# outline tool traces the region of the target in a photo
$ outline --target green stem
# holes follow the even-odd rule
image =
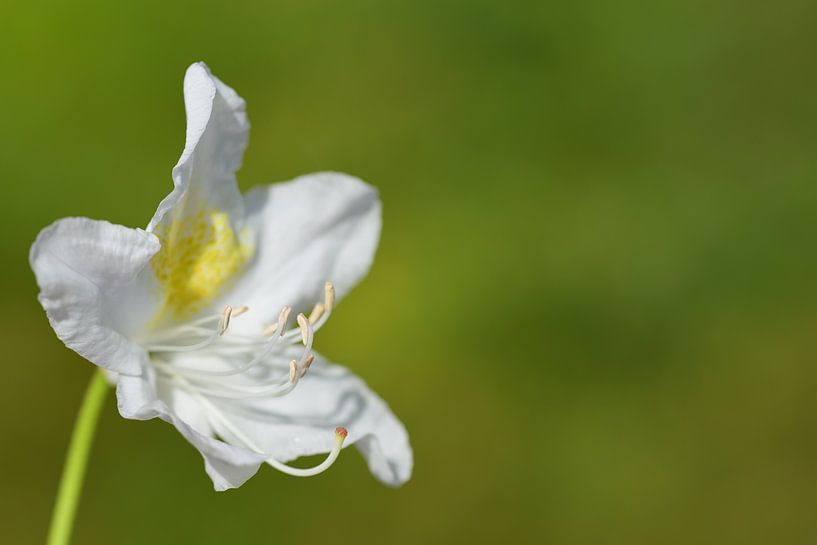
[[[75,422],[62,475],[47,541],[47,545],[68,545],[78,503],[80,497],[89,454],[99,415],[109,387],[102,371],[97,370],[91,379]]]

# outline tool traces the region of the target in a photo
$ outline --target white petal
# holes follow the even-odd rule
[[[205,470],[212,480],[215,490],[220,491],[239,487],[257,472],[266,456],[255,453],[239,446],[230,445],[214,438],[205,417],[201,406],[189,406],[179,412],[178,398],[167,399],[168,392],[172,397],[178,394],[184,397],[184,393],[178,390],[161,392],[157,391],[157,382],[152,368],[148,368],[141,377],[120,376],[117,385],[117,396],[119,412],[124,418],[144,420],[158,417],[173,425],[201,454],[205,462]],[[193,417],[195,424],[187,419]]]
[[[306,311],[323,298],[323,288],[326,281],[334,282],[338,300],[368,272],[379,240],[381,225],[381,205],[376,189],[354,177],[339,173],[326,172],[303,176],[289,182],[255,188],[245,195],[248,226],[254,230],[257,242],[255,259],[243,277],[236,282],[236,287],[224,297],[222,302],[234,305],[249,305],[252,311],[235,321],[236,329],[255,330],[272,322],[284,304]]]
[[[214,77],[202,62],[188,67],[184,83],[185,104],[188,119],[186,144],[181,157],[173,170],[174,189],[160,204],[147,229],[158,236],[162,244],[162,250],[153,263],[156,276],[162,288],[163,304],[155,319],[157,325],[185,318],[204,310],[221,291],[243,268],[252,253],[252,232],[243,228],[243,202],[237,187],[235,172],[240,166],[249,131],[244,101],[230,88]]]
[[[142,274],[151,258],[159,249],[159,243],[155,236],[140,229],[134,229],[85,218],[66,218],[58,221],[41,231],[30,251],[30,263],[41,291],[38,297],[58,337],[70,348],[97,365],[123,374],[139,374],[147,356],[144,350],[130,341],[129,337],[138,331],[145,316],[151,312],[151,297]]]
[[[214,208],[229,214],[233,222],[240,222],[243,215],[241,198],[234,173],[239,169],[248,138],[249,125],[245,111],[245,102],[229,87],[212,75],[205,63],[195,63],[188,68],[184,82],[184,93],[187,118],[186,142],[184,150],[172,173],[175,188],[160,204],[147,229],[152,232],[161,224],[170,224],[175,219],[192,214],[200,210]]]
[[[344,445],[355,444],[367,460],[370,471],[384,483],[394,486],[401,485],[410,478],[413,464],[413,457],[406,430],[384,401],[359,378],[342,366],[327,363],[319,356],[292,392],[288,396],[277,398],[252,398],[236,402],[210,398],[232,424],[253,441],[257,447],[280,461],[289,461],[300,456],[316,454],[330,451],[334,441],[334,429],[338,426],[347,427],[349,434]]]

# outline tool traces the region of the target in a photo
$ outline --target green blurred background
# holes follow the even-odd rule
[[[38,303],[26,253],[38,230],[61,216],[80,215],[143,227],[171,185],[170,170],[184,146],[182,79],[186,65],[201,59],[247,99],[253,130],[240,180],[243,188],[328,168],[353,173],[380,187],[386,211],[382,244],[370,277],[346,299],[318,340],[318,349],[359,372],[391,405],[410,430],[416,458],[414,479],[397,491],[379,485],[352,449],[321,477],[301,481],[265,468],[242,489],[214,494],[198,453],[165,423],[124,421],[109,398],[99,430],[75,532],[76,544],[356,543],[780,544],[817,542],[817,334],[817,70],[817,4],[812,1],[652,2],[347,1],[31,2],[0,5],[0,128],[2,341],[0,542],[42,544],[75,411],[92,368],[57,341]]]

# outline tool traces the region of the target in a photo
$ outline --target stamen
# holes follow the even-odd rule
[[[289,380],[291,384],[295,383],[298,376],[298,366],[296,360],[292,360],[289,364]]]
[[[293,309],[288,305],[283,306],[275,323],[264,329],[263,334],[226,333],[230,327],[232,317],[247,313],[250,309],[245,305],[236,308],[226,305],[220,313],[207,316],[163,330],[160,335],[151,339],[155,344],[144,343],[157,369],[169,380],[181,385],[192,394],[209,398],[237,399],[282,397],[290,393],[306,373],[315,360],[312,348],[316,331],[329,319],[334,302],[334,288],[332,282],[325,282],[324,301],[316,304],[309,316],[299,312],[296,319],[298,325],[289,329],[289,319]],[[258,374],[244,375],[244,380],[224,380],[224,377],[237,377],[255,366],[262,367]],[[174,353],[195,352],[188,357],[177,357]],[[301,349],[296,346],[299,341],[304,345]],[[191,341],[195,344],[185,345],[181,343]]]
[[[319,302],[315,304],[309,318],[309,322],[314,325],[320,318],[324,312],[325,308],[323,303]]]
[[[215,371],[199,369],[175,365],[172,366],[173,370],[177,372],[180,371],[196,375],[209,376],[219,376],[223,377],[235,375],[243,373],[252,367],[263,361],[271,353],[281,337],[275,337],[274,339],[266,341],[267,345],[261,352],[247,362],[232,369],[224,371]]]
[[[324,325],[332,312],[335,300],[335,296],[334,285],[330,282],[326,282],[324,288],[324,301],[316,304],[313,309],[310,315],[309,320],[316,331]]]
[[[284,336],[287,321],[292,310],[291,306],[285,305],[282,309],[279,315],[277,322],[269,326],[263,330],[262,334],[266,336],[271,336],[277,331],[279,332],[280,336]]]
[[[314,354],[309,354],[305,360],[303,364],[303,366],[300,377],[303,378],[309,368],[315,359]]]
[[[198,382],[207,381],[207,377],[224,377],[238,375],[263,362],[272,354],[276,344],[294,342],[295,337],[299,335],[304,344],[304,348],[296,362],[296,369],[293,375],[294,379],[288,382],[295,384],[301,375],[301,369],[310,355],[314,338],[314,330],[305,315],[299,314],[297,318],[299,327],[282,334],[275,335],[271,337],[262,337],[242,336],[238,334],[225,337],[213,351],[226,361],[234,356],[240,356],[249,351],[255,351],[250,347],[262,345],[266,345],[247,361],[225,370],[202,369],[166,362],[157,361],[156,364],[172,372],[186,374]],[[275,324],[274,331],[284,331],[285,323],[291,312],[291,307],[284,306],[279,316],[279,321]],[[269,388],[258,388],[249,390],[242,388],[238,392],[247,392],[253,396],[269,392]],[[280,393],[277,387],[284,383],[276,379],[256,386],[277,386],[271,393]],[[228,385],[224,385],[227,390],[235,389]],[[225,307],[225,316],[229,313]]]
[[[187,375],[188,379],[198,382],[202,381],[208,382],[216,387],[214,388],[208,388],[199,384],[194,384],[187,382],[194,390],[197,393],[213,397],[226,399],[243,400],[253,398],[269,398],[282,397],[288,395],[294,388],[296,384],[289,381],[289,376],[276,380],[259,387],[246,387],[204,379]],[[181,378],[183,375],[175,374],[174,378]]]
[[[311,351],[314,338],[314,331],[308,321],[309,320],[303,320],[303,329],[306,332],[303,334],[304,348],[300,359],[300,363],[304,364]]]
[[[297,321],[299,325],[303,344],[306,345],[308,338],[308,326],[309,322],[303,313],[297,315]]]
[[[143,343],[143,348],[150,352],[188,352],[202,350],[215,342],[226,330],[229,323],[229,318],[231,313],[231,309],[228,304],[220,315],[216,315],[219,319],[217,327],[208,335],[200,341],[189,345],[177,344],[153,344],[149,341]],[[161,335],[152,339],[153,343],[164,341],[168,341],[173,342],[174,337],[166,335]],[[185,327],[181,326],[177,334],[183,338],[186,334],[184,331]],[[206,318],[211,320],[216,316],[211,316]],[[208,329],[203,329],[202,332],[206,333]],[[197,328],[193,328],[194,334]]]
[[[292,309],[289,305],[285,305],[280,312],[277,324],[279,335],[283,336]]]
[[[325,299],[324,306],[327,311],[331,311],[334,303],[334,299],[335,295],[333,283],[328,281],[325,284]]]
[[[223,335],[229,326],[232,312],[232,307],[226,304],[222,312],[221,319],[219,323],[219,327],[218,332],[219,336]]]

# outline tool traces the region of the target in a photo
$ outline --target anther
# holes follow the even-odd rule
[[[282,309],[276,322],[272,324],[263,330],[262,334],[265,336],[272,336],[277,330],[282,337],[285,332],[286,323],[292,310],[293,309],[286,304]]]
[[[309,333],[308,326],[309,322],[304,314],[300,313],[297,317],[297,321],[300,328],[301,335],[303,344],[306,345],[308,340],[308,331]]]
[[[325,309],[323,303],[319,302],[315,304],[309,318],[309,322],[314,325],[320,318],[323,314]]]
[[[292,360],[289,364],[289,379],[290,383],[295,383],[298,376],[298,368],[296,360]]]
[[[229,326],[232,312],[232,307],[226,304],[222,312],[221,319],[219,324],[218,335],[222,336]]]
[[[334,299],[335,295],[334,288],[332,282],[325,282],[325,300],[324,305],[326,311],[331,311],[334,303]]]
[[[303,366],[301,373],[301,378],[305,375],[307,371],[315,359],[314,354],[309,354],[305,360]]]
[[[233,310],[232,315],[234,317],[239,316],[249,311],[249,307],[245,305]]]
[[[292,310],[291,306],[285,305],[280,312],[279,317],[277,323],[279,335],[283,336],[285,332],[286,325]]]

